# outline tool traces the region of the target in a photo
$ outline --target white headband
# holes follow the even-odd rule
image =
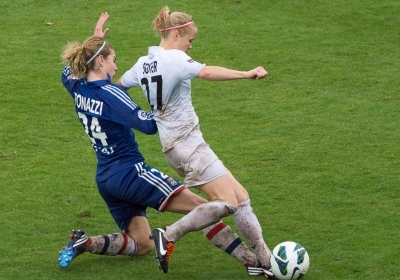
[[[87,66],[95,57],[97,57],[104,47],[106,42],[104,41],[102,45],[99,49],[86,63]]]

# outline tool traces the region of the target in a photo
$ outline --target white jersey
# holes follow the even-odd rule
[[[154,46],[149,48],[149,54],[140,58],[135,65],[122,76],[121,81],[123,87],[128,88],[136,86],[141,86],[144,94],[151,105],[158,128],[162,146],[164,152],[170,149],[185,138],[198,124],[199,120],[192,105],[191,92],[191,78],[197,77],[198,72],[206,65],[196,62],[184,52],[179,50],[165,50],[164,48]]]

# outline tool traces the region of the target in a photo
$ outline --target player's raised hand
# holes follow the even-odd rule
[[[94,32],[94,36],[99,37],[103,39],[105,38],[109,30],[109,28],[104,29],[104,31],[103,32],[104,25],[107,20],[109,16],[107,12],[103,13],[102,13],[95,27]]]

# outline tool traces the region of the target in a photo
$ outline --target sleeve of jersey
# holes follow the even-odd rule
[[[62,83],[71,95],[72,93],[73,95],[73,89],[77,82],[79,82],[79,79],[71,72],[70,67],[69,65],[66,65],[63,70],[62,72],[61,79]]]
[[[137,86],[141,85],[140,84],[138,80],[138,76],[136,74],[137,64],[139,63],[136,63],[133,67],[124,73],[121,79],[121,83],[124,88],[131,88]]]
[[[138,106],[130,115],[134,118],[131,119],[130,127],[148,135],[156,133],[158,129],[155,120],[153,119],[154,115],[155,114],[151,111],[147,113],[144,111]]]
[[[155,120],[153,118],[153,112],[147,113],[140,108],[131,98],[126,91],[117,86],[113,85],[108,85],[103,88],[108,92],[104,97],[106,99],[110,109],[109,115],[112,121],[126,125],[134,129],[146,134],[154,134],[157,132],[157,128]]]
[[[175,59],[173,59],[177,62],[177,66],[175,69],[175,73],[181,80],[185,80],[190,79],[197,77],[198,72],[206,65],[195,61],[189,56],[185,53],[180,51],[179,52],[175,52]]]

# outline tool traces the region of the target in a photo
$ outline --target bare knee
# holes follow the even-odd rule
[[[133,239],[134,239],[137,245],[137,249],[136,256],[143,256],[148,254],[153,250],[154,246],[154,245],[153,241],[149,239],[149,236],[144,236],[132,235],[128,233],[129,236]]]
[[[148,254],[153,251],[154,246],[153,241],[149,240],[151,241],[144,242],[140,244],[138,244],[138,249],[136,255],[139,256],[143,256]]]

